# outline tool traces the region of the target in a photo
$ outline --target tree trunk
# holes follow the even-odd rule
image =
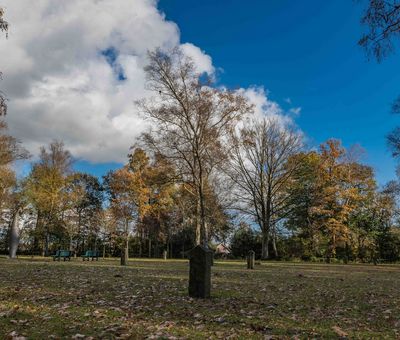
[[[46,258],[49,254],[49,234],[48,229],[46,226],[45,233],[45,241],[44,252],[44,256],[46,256]]]
[[[278,257],[278,253],[276,243],[276,227],[277,226],[273,225],[273,229],[272,242],[275,259],[276,258]]]
[[[123,267],[124,266],[128,264],[129,254],[129,241],[128,236],[126,236],[125,243],[126,244],[122,247],[121,248],[121,259],[120,263]]]
[[[129,254],[129,240],[128,225],[128,221],[126,218],[125,223],[125,246],[121,247],[121,265],[126,265],[128,264]]]
[[[159,258],[160,256],[160,252],[158,239],[156,239],[154,247],[154,251],[153,254],[154,258]]]
[[[72,253],[73,249],[73,243],[72,236],[70,236],[69,245],[69,249]],[[75,255],[76,251],[75,253],[74,251],[74,257]]]
[[[200,232],[201,238],[200,243],[206,248],[208,248],[208,234],[206,218],[205,195],[204,197],[204,185],[203,181],[202,174],[200,174],[199,196],[200,206]]]
[[[148,251],[149,249],[148,257],[151,258],[151,246],[152,248],[151,242],[151,238],[149,238],[149,247]]]
[[[262,256],[261,256],[263,260],[264,260],[268,259],[269,255],[269,247],[268,249],[269,243],[269,231],[267,230],[263,230],[262,237]]]
[[[121,266],[125,266],[127,264],[125,251],[126,250],[122,249],[121,250],[120,262]]]
[[[332,244],[330,257],[335,258],[336,254],[336,237],[333,233],[332,238]]]
[[[276,237],[275,232],[273,235],[272,242],[275,259],[276,258],[278,257],[278,253],[276,243]]]
[[[195,224],[195,243],[196,245],[200,245],[201,243],[201,232],[200,213],[200,200],[198,197],[196,200],[196,205]]]
[[[129,259],[129,239],[128,234],[126,238],[124,253],[125,261],[126,265],[127,264]]]
[[[16,257],[18,247],[19,243],[20,232],[19,227],[19,215],[20,209],[17,209],[13,217],[12,224],[11,222],[10,239],[10,250],[9,255],[11,259],[15,259]]]

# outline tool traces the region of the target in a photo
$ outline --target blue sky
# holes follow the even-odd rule
[[[293,105],[303,108],[295,121],[307,135],[311,145],[317,145],[330,137],[340,138],[347,147],[358,142],[367,152],[364,162],[374,166],[379,183],[395,178],[395,162],[387,149],[385,136],[396,124],[400,124],[400,116],[390,115],[390,104],[400,93],[400,58],[395,54],[380,64],[372,60],[368,61],[363,50],[356,44],[364,28],[359,23],[364,6],[348,0],[322,1],[317,0],[297,1],[286,0],[250,1],[246,2],[237,0],[223,1],[204,0],[200,1],[160,0],[159,7],[169,20],[175,21],[180,29],[182,42],[194,43],[212,57],[214,65],[223,69],[219,76],[219,81],[232,87],[247,87],[253,85],[262,85],[270,91],[270,98],[276,101],[284,108],[290,108],[285,99],[290,98]]]

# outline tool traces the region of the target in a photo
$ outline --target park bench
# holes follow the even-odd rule
[[[99,256],[97,251],[87,250],[85,254],[83,256],[82,254],[82,258],[83,262],[86,258],[89,262],[90,257],[92,260],[92,261],[96,258],[97,262],[99,257]]]
[[[71,260],[71,252],[67,250],[57,250],[55,255],[53,255],[53,260],[54,262],[57,258],[59,262],[60,261],[62,257],[65,262],[67,258],[69,260]]]

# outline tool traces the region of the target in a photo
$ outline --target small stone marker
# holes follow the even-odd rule
[[[211,267],[212,257],[210,252],[211,251],[200,245],[199,244],[187,253],[190,260],[189,287],[189,296],[197,298],[210,298],[211,282]]]
[[[167,252],[165,249],[163,252],[163,259],[166,260],[167,260]]]
[[[255,261],[255,252],[252,250],[251,249],[248,253],[247,258],[247,269],[254,269]]]

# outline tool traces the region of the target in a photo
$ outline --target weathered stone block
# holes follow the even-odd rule
[[[252,250],[251,249],[248,253],[247,258],[247,269],[254,269],[255,261],[255,252]]]
[[[213,256],[212,252],[204,247],[199,245],[192,249],[188,252],[188,256],[190,261],[189,284],[189,296],[199,298],[209,298],[211,290],[211,268]]]

